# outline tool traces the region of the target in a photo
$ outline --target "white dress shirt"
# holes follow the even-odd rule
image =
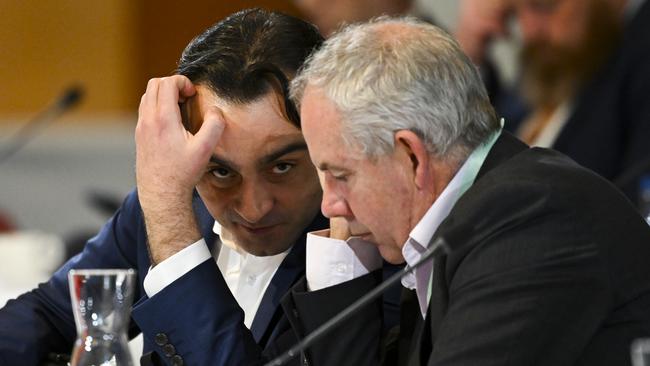
[[[250,328],[263,296],[275,273],[291,248],[282,253],[272,256],[257,257],[244,251],[231,241],[222,239],[221,227],[216,221],[213,231],[220,236],[214,250],[211,254],[204,239],[201,239],[150,269],[144,280],[143,286],[148,297],[152,297],[163,289],[206,260],[211,258],[215,260],[232,294],[245,314],[245,325]]]

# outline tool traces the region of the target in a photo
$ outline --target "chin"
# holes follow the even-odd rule
[[[274,232],[257,235],[251,235],[245,232],[237,232],[235,235],[235,241],[239,247],[248,253],[259,257],[276,255],[285,251],[293,245],[293,241],[289,241],[285,238],[292,236],[290,234],[284,231],[276,231]]]
[[[389,246],[379,246],[379,251],[384,260],[392,264],[400,264],[405,262],[401,249],[397,247]]]
[[[272,247],[268,245],[268,242],[257,244],[259,243],[253,243],[242,241],[239,243],[241,249],[252,255],[260,257],[266,256],[270,256],[282,253],[290,247],[290,245],[279,247]]]

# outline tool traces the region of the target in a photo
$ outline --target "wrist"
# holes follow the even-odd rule
[[[198,240],[202,238],[192,208],[191,202],[181,205],[156,205],[155,208],[150,207],[146,209],[143,206],[143,213],[147,235],[147,240],[150,257],[153,265],[160,263]]]

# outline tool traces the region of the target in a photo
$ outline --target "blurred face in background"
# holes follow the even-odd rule
[[[293,0],[297,7],[304,13],[306,17],[318,27],[321,33],[326,37],[335,31],[341,23],[348,23],[363,19],[367,1],[359,0]]]
[[[326,37],[335,31],[343,24],[347,24],[364,21],[383,14],[399,14],[405,12],[408,8],[412,0],[294,0],[295,5],[303,12],[306,17],[318,27],[322,35]]]
[[[622,5],[625,0],[512,0],[512,10],[520,26],[524,44],[521,55],[523,92],[534,106],[555,106],[574,95],[578,88],[598,70],[611,54],[619,39],[622,26]]]

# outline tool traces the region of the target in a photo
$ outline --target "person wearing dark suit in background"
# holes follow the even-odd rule
[[[351,26],[333,35],[310,57],[292,83],[292,96],[300,108],[303,134],[323,188],[322,212],[343,232],[376,245],[378,254],[391,263],[415,263],[429,245],[440,237],[446,241],[448,250],[403,279],[404,299],[396,355],[379,343],[379,306],[362,311],[304,354],[309,365],[328,365],[332,357],[369,365],[384,364],[445,366],[450,365],[628,365],[632,340],[650,336],[650,229],[623,194],[614,185],[558,152],[529,146],[502,130],[476,68],[451,37],[436,27],[408,18],[382,18],[369,23]],[[298,283],[283,301],[292,322],[301,324],[306,335],[336,312],[339,299],[371,289],[378,280],[373,272],[322,286],[318,279],[324,275],[308,263],[305,282]],[[368,259],[367,253],[360,257],[347,242],[331,242],[328,246],[312,245],[313,235],[308,236],[307,257],[318,254],[325,260]],[[376,353],[367,353],[369,344],[374,345]]]
[[[177,75],[150,81],[141,102],[136,133],[137,157],[137,192],[130,193],[117,213],[85,247],[82,253],[71,259],[46,282],[0,309],[0,365],[35,365],[44,363],[50,353],[69,354],[76,335],[66,275],[72,268],[137,268],[138,279],[129,334],[144,333],[145,362],[180,365],[239,365],[277,351],[294,340],[279,304],[281,296],[304,274],[304,233],[328,226],[319,212],[321,189],[299,128],[298,116],[287,95],[287,84],[310,52],[321,44],[322,38],[312,25],[291,16],[254,9],[236,13],[203,32],[188,45],[179,61]],[[183,129],[181,114],[190,132]]]
[[[507,35],[508,19],[513,18],[521,31],[522,50],[519,61],[520,78],[517,90],[509,90],[494,82],[490,87],[498,111],[507,114],[510,109],[519,110],[518,114],[506,119],[506,127],[532,146],[550,147],[564,153],[586,167],[614,182],[635,204],[639,204],[639,187],[641,178],[650,172],[650,30],[650,4],[644,0],[462,0],[460,4],[460,14],[455,34],[464,50],[477,65],[484,65],[488,59],[487,50],[493,40]],[[522,99],[530,110],[527,114],[512,105],[521,105]]]

